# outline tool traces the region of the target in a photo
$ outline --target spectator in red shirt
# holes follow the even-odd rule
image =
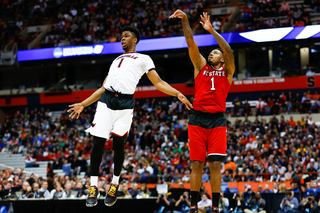
[[[174,158],[172,160],[172,165],[177,166],[180,164],[180,160],[179,153],[175,153],[174,156]]]
[[[296,125],[296,122],[294,121],[292,116],[290,116],[290,121],[289,119],[288,124],[292,126],[293,127],[297,126]]]
[[[288,3],[284,0],[279,10],[279,11],[282,16],[287,15],[290,10],[290,7]]]

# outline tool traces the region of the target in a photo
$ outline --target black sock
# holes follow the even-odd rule
[[[124,144],[126,141],[127,137],[126,135],[121,137],[115,136],[113,136],[113,141],[114,159],[114,174],[115,176],[119,176],[121,172],[124,160]]]
[[[102,138],[94,136],[93,142],[94,140],[94,142],[91,154],[90,162],[91,172],[91,176],[99,176],[99,168],[101,163],[103,151],[106,140],[105,138]]]
[[[220,197],[220,193],[212,193],[212,206],[214,207],[218,207],[218,205]]]
[[[198,201],[199,192],[197,191],[190,191],[191,201],[191,206],[197,205]]]

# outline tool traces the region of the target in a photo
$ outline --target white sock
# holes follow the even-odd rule
[[[119,185],[119,180],[120,176],[117,176],[113,175],[113,178],[111,183],[114,185]]]
[[[91,176],[90,178],[91,186],[96,186],[97,188],[98,184],[98,176]]]

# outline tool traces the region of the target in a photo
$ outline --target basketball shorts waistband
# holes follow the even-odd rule
[[[120,98],[131,99],[133,98],[133,94],[125,94],[117,92],[112,91],[105,89],[105,93],[109,95],[112,95],[113,97]]]
[[[224,113],[223,112],[211,113],[204,112],[195,110],[194,109],[193,114],[201,116],[204,116],[210,118],[217,118],[224,117]]]

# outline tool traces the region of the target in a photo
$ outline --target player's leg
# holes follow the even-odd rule
[[[106,139],[108,139],[110,135],[112,123],[112,115],[106,105],[106,104],[99,101],[97,106],[97,110],[95,114],[93,122],[91,127],[85,131],[89,133],[94,136],[94,142],[93,147],[91,152],[90,165],[91,170],[90,181],[91,186],[87,186],[89,194],[86,201],[86,206],[91,207],[97,205],[97,198],[99,194],[97,187],[98,184],[99,168],[102,158],[103,150],[105,143]]]
[[[127,135],[131,125],[132,121],[133,109],[127,109],[123,110],[117,110],[113,111],[115,117],[115,121],[113,127],[113,129],[111,133],[113,138],[114,160],[114,171],[113,178],[111,183],[110,188],[104,201],[104,202],[106,206],[110,206],[114,205],[117,199],[116,195],[118,190],[119,184],[120,175],[122,168],[124,160],[124,145],[127,139]]]
[[[212,206],[214,207],[218,207],[218,203],[220,198],[221,178],[221,174],[220,169],[221,161],[212,161],[214,162],[209,162],[210,174],[210,182],[212,193]]]
[[[88,207],[92,207],[98,204],[97,199],[99,195],[98,188],[97,190],[99,171],[99,166],[101,162],[102,158],[103,150],[105,143],[106,139],[94,136],[94,142],[93,147],[91,153],[90,163],[91,173],[90,178],[91,186],[87,186],[89,194],[86,201],[86,206]]]
[[[221,162],[226,158],[227,142],[226,135],[227,131],[227,127],[223,126],[219,126],[209,130],[210,132],[208,135],[208,154],[210,173],[210,182],[212,193],[212,212],[218,212],[219,210],[218,205],[220,196],[221,182],[221,174],[220,170]],[[223,120],[225,118],[218,118],[218,120],[221,119]]]
[[[203,168],[206,158],[206,153],[205,138],[203,134],[204,130],[201,126],[197,126],[196,117],[197,116],[193,115],[190,118],[188,127],[189,145],[190,152],[191,168],[192,169],[190,179],[190,189],[191,203],[190,212],[197,212],[197,206],[199,194],[200,186],[201,188],[202,178],[202,172]]]
[[[190,190],[191,202],[191,206],[196,206],[198,202],[199,192],[202,182],[202,172],[204,165],[204,163],[206,162],[202,161],[193,160],[191,163],[191,170],[192,168],[190,179]]]
[[[122,168],[124,160],[124,145],[127,139],[127,134],[123,135],[125,136],[121,136],[113,135],[113,140],[114,160],[114,172],[111,184],[104,202],[106,206],[110,206],[114,205],[117,200],[117,196],[116,195],[118,190],[119,184],[120,175]]]

